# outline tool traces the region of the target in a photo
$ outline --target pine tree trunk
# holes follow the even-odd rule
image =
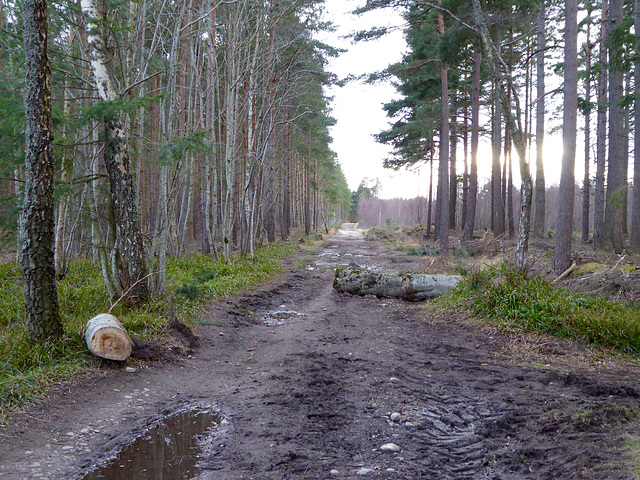
[[[614,43],[609,46],[609,54],[611,66],[609,70],[609,145],[608,168],[604,225],[604,243],[618,253],[623,251],[623,206],[627,198],[627,173],[624,168],[626,164],[624,157],[624,111],[621,103],[623,98],[623,72],[616,65],[616,61],[622,53],[621,46]],[[610,7],[609,29],[612,31],[623,23],[623,0],[611,0]]]
[[[564,81],[563,86],[564,94],[563,117],[563,146],[562,167],[559,192],[559,203],[555,242],[554,255],[554,269],[557,274],[564,272],[571,264],[575,178],[574,171],[575,167],[578,93],[577,87],[578,83],[577,46],[578,28],[577,24],[578,0],[565,0],[565,16]]]
[[[634,123],[635,130],[634,139],[634,186],[632,200],[632,217],[630,233],[630,247],[633,252],[640,252],[640,107],[640,87],[640,61],[637,61],[634,68],[635,90],[635,102],[636,106],[635,110]],[[640,0],[635,0],[634,7],[634,25],[636,33],[640,33]],[[640,46],[637,44],[636,50]]]
[[[546,192],[544,166],[544,154],[543,150],[545,131],[545,51],[546,39],[545,35],[546,19],[545,4],[541,1],[539,4],[539,10],[537,18],[537,57],[536,64],[537,72],[536,87],[537,91],[536,108],[536,153],[535,210],[533,231],[536,238],[540,238],[544,237],[545,227],[546,201]]]
[[[23,34],[25,61],[25,98],[26,140],[24,201],[20,222],[21,255],[20,262],[24,282],[23,287],[25,299],[25,321],[30,341],[41,341],[60,337],[63,332],[59,311],[54,254],[55,229],[54,222],[54,161],[52,149],[53,136],[52,127],[50,73],[47,46],[48,28],[46,0],[24,0],[23,5]]]
[[[448,232],[449,221],[448,217],[449,211],[448,199],[449,187],[449,180],[448,176],[449,168],[449,101],[448,78],[448,69],[443,65],[441,69],[441,104],[442,114],[440,136],[439,182],[439,199],[440,207],[439,211],[440,215],[438,229],[438,241],[440,248],[442,254],[447,254],[449,247],[448,242],[449,230]],[[442,13],[438,13],[438,30],[441,35],[444,35],[445,31],[444,19]],[[442,0],[438,0],[438,6]]]
[[[591,185],[590,174],[590,123],[591,118],[590,107],[587,107],[585,115],[584,140],[584,149],[585,153],[584,162],[584,173],[582,193],[583,197],[582,208],[582,235],[581,240],[585,243],[589,241],[590,233],[590,189]],[[591,100],[591,78],[590,74],[592,61],[592,51],[590,29],[590,24],[587,24],[587,35],[585,48],[587,77],[585,81],[585,98],[588,105]]]
[[[521,209],[519,217],[518,236],[516,248],[516,268],[525,271],[528,266],[528,250],[530,227],[532,188],[532,182],[529,165],[526,158],[526,141],[521,124],[522,113],[518,95],[509,71],[490,36],[482,11],[479,0],[473,0],[474,14],[487,55],[491,73],[498,86],[498,93],[501,105],[503,106],[507,127],[510,131],[513,139],[514,146],[518,155],[522,181],[521,188]],[[508,101],[507,91],[513,92],[512,102]]]
[[[500,86],[495,81],[494,86],[494,111],[492,121],[492,159],[491,180],[492,202],[492,229],[494,236],[501,236],[504,232],[504,206],[502,202],[501,181],[501,141],[502,137],[501,130],[502,119],[500,99],[498,91]]]
[[[603,248],[604,240],[605,192],[606,149],[607,139],[607,119],[608,97],[608,73],[606,68],[601,68],[598,76],[597,97],[598,110],[597,117],[596,173],[594,199],[594,206],[593,245],[595,249]],[[608,51],[605,45],[609,33],[608,25],[609,9],[608,0],[603,0],[602,4],[599,60],[602,65],[606,65],[608,58]]]
[[[474,47],[473,75],[471,98],[471,158],[469,184],[469,193],[468,208],[464,230],[463,241],[472,241],[475,224],[478,184],[477,162],[479,139],[479,120],[480,98],[480,80],[481,58],[481,48],[478,43]]]

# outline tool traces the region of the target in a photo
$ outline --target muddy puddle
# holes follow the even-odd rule
[[[285,324],[287,320],[297,318],[306,317],[307,314],[298,312],[291,310],[287,310],[285,306],[281,306],[281,308],[277,310],[266,313],[261,319],[264,324],[270,326],[276,326]]]
[[[157,423],[120,452],[117,457],[105,466],[95,469],[84,476],[82,480],[93,480],[97,479],[108,480],[149,480],[158,479],[169,480],[190,479],[201,473],[197,467],[198,455],[200,451],[200,441],[212,434],[214,429],[223,421],[219,415],[203,409],[193,409],[176,413]]]

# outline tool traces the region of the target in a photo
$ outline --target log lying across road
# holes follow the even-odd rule
[[[374,295],[378,297],[395,297],[413,301],[419,301],[438,296],[454,288],[460,281],[462,277],[455,275],[441,275],[398,273],[378,273],[355,267],[350,267],[337,268],[333,284],[333,288],[337,291],[360,295]]]

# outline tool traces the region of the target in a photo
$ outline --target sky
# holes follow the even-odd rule
[[[331,148],[336,154],[351,190],[356,190],[361,181],[366,178],[379,180],[382,186],[380,198],[410,198],[428,195],[429,175],[428,166],[412,167],[411,172],[404,169],[397,171],[383,168],[383,160],[390,155],[391,147],[375,142],[374,135],[389,128],[390,122],[382,106],[398,96],[394,86],[387,82],[370,85],[355,81],[343,87],[333,86],[327,90],[327,95],[334,98],[331,103],[332,115],[338,122],[331,130],[333,141]],[[348,50],[328,63],[327,70],[342,78],[352,75],[366,74],[382,70],[391,64],[400,61],[407,48],[400,28],[378,40],[354,44],[344,36],[359,30],[365,30],[374,26],[402,26],[402,17],[389,8],[359,16],[348,13],[363,4],[365,0],[325,0],[325,19],[333,22],[336,27],[336,32],[324,34],[321,39],[333,46]],[[545,137],[545,172],[548,183],[559,182],[562,147],[561,134]],[[490,177],[490,146],[486,139],[481,142],[479,156],[479,179],[481,186]],[[579,150],[576,160],[576,179],[581,182],[583,155]],[[520,182],[516,156],[514,151],[514,180],[517,186]],[[580,150],[580,138],[577,144]]]
[[[383,160],[388,157],[391,150],[387,145],[377,143],[373,135],[389,128],[389,120],[382,106],[398,96],[390,82],[370,85],[354,81],[343,87],[331,87],[326,93],[332,97],[332,116],[338,121],[331,131],[333,141],[331,148],[337,155],[351,190],[355,190],[364,178],[379,179],[382,186],[381,198],[410,198],[427,193],[429,176],[425,166],[425,172],[401,170],[397,172],[383,168]],[[340,38],[354,31],[382,25],[402,25],[402,17],[391,10],[373,12],[357,17],[348,13],[364,2],[345,0],[326,0],[327,20],[333,21],[338,30],[322,39],[331,45],[349,50],[330,62],[327,69],[342,79],[350,75],[360,75],[382,70],[391,64],[400,61],[406,48],[402,32],[398,30],[379,40],[354,44],[348,39]]]

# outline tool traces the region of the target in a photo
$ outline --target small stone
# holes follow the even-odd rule
[[[362,468],[356,472],[358,475],[365,476],[370,474],[374,472],[374,470],[373,469],[365,468],[364,467]]]
[[[389,380],[391,382],[399,382],[400,380],[396,377],[390,377]]]
[[[86,428],[82,428],[79,432],[81,434],[86,434],[90,432],[89,428],[85,427]]]
[[[42,465],[38,462],[35,462],[31,464],[30,467],[35,468],[35,467],[39,467]]]
[[[33,451],[28,450],[24,452],[26,454],[24,455],[29,455],[33,454]]]
[[[381,446],[380,449],[382,451],[397,452],[401,451],[401,448],[397,445],[393,443],[388,443]]]
[[[390,420],[394,422],[396,422],[400,420],[402,415],[400,413],[396,412],[395,412],[390,415]]]
[[[61,450],[71,450],[75,448],[72,446],[65,446],[61,448],[63,449]]]
[[[331,475],[338,475],[341,473],[336,469],[332,469],[330,472]]]
[[[130,373],[134,373],[138,370],[136,368],[132,367],[126,367],[125,370],[125,372]]]

